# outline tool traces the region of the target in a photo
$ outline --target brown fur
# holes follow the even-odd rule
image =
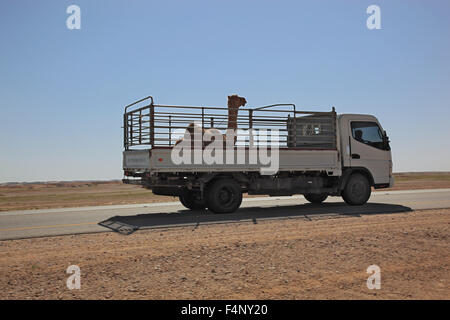
[[[228,105],[227,103],[228,111],[228,120],[227,129],[237,130],[237,120],[239,107],[243,106],[247,103],[246,99],[237,95],[228,96]],[[184,134],[189,134],[191,137],[191,146],[194,147],[194,141],[193,137],[195,128],[196,127],[200,128],[202,133],[202,137],[206,134],[214,135],[214,130],[218,131],[219,130],[214,128],[206,129],[199,126],[194,123],[190,123],[186,129],[186,133]],[[211,143],[214,139],[210,142],[202,142],[202,146],[203,148]],[[181,143],[184,139],[184,137],[176,141],[175,145]],[[226,142],[226,134],[223,134],[223,139],[225,145]],[[234,139],[234,143],[236,143],[237,138],[235,135]]]

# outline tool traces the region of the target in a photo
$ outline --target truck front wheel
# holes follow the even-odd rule
[[[202,199],[201,198],[200,192],[194,192],[190,190],[186,189],[183,189],[180,193],[179,198],[180,202],[187,208],[193,210],[200,210],[205,208],[204,200]]]
[[[342,193],[342,197],[347,204],[352,205],[362,205],[366,203],[370,197],[371,193],[371,187],[369,181],[366,176],[358,173],[353,173],[350,177]]]
[[[319,204],[326,200],[328,196],[328,194],[324,193],[319,194],[307,193],[309,194],[304,194],[305,199],[310,202],[314,204]]]
[[[235,180],[231,179],[220,179],[211,183],[206,190],[206,201],[208,209],[215,213],[230,213],[234,212],[238,209],[241,204],[242,200],[242,191],[241,187]]]

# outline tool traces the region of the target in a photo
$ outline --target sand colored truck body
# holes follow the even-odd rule
[[[212,162],[205,156],[208,146],[198,145],[188,152],[184,148],[183,153],[190,160],[181,162],[174,156],[180,137],[188,138],[186,128],[193,123],[206,130],[226,131],[226,108],[158,105],[153,103],[153,98],[149,97],[126,107],[124,115],[124,148],[123,157],[124,183],[136,183],[153,190],[155,194],[179,196],[182,203],[190,209],[210,208],[214,212],[232,212],[239,207],[243,191],[252,194],[285,195],[302,194],[311,202],[320,203],[328,196],[342,196],[347,203],[354,205],[365,203],[370,196],[370,187],[380,188],[393,186],[391,151],[386,133],[375,116],[360,114],[336,114],[334,108],[328,112],[304,111],[291,104],[280,104],[254,108],[242,108],[237,116],[238,138],[233,148],[224,149],[222,155],[214,153],[216,161]],[[254,138],[262,132],[267,136]],[[259,158],[259,150],[266,150]],[[144,102],[142,108],[135,105]]]

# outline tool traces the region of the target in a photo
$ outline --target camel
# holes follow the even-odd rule
[[[236,132],[238,125],[237,123],[239,107],[243,106],[247,103],[246,99],[235,94],[235,95],[228,96],[228,119],[227,130],[233,130],[233,132]],[[225,145],[226,139],[226,134],[223,134],[218,129],[214,128],[205,129],[194,123],[190,123],[186,129],[185,136],[190,135],[193,147],[193,136],[195,130],[201,130],[202,136],[213,136],[222,134],[223,140]],[[202,142],[202,146],[204,147],[208,145],[214,141],[213,139],[212,141]],[[184,139],[184,137],[176,141],[175,145],[181,143]],[[234,143],[236,143],[237,137],[235,134],[234,139]]]

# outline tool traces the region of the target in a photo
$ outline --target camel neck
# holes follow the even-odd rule
[[[237,130],[237,120],[238,108],[229,107],[228,110],[228,124],[227,129]]]

